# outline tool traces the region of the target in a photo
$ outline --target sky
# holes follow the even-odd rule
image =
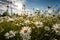
[[[54,6],[52,7],[56,9],[60,7],[60,0],[26,0],[27,8],[31,9],[34,8],[45,9],[46,9],[48,5]]]
[[[37,8],[42,9],[47,9],[47,6],[51,5],[52,7],[52,9],[56,9],[60,7],[60,0],[19,0],[17,1],[20,2],[16,4],[19,5],[18,10],[21,5],[20,1],[21,2],[24,1],[26,4],[26,8],[29,9]],[[2,0],[4,1],[6,2],[6,0]],[[8,0],[10,1],[12,0]],[[13,0],[13,1],[14,1],[15,0]],[[1,0],[0,0],[0,1],[1,1]]]

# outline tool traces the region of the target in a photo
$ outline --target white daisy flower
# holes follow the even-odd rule
[[[29,20],[25,20],[25,23],[30,23],[30,21]]]
[[[58,40],[54,38],[53,38],[52,40]]]
[[[6,21],[14,21],[14,19],[12,18],[10,18]]]
[[[22,27],[22,31],[21,29],[20,34],[22,36],[23,40],[28,40],[32,37],[30,35],[31,33],[31,28],[29,27]]]
[[[60,24],[56,24],[54,25],[53,26],[54,31],[55,29],[55,32],[60,32]]]
[[[45,26],[44,28],[47,32],[48,31],[50,30],[49,26]]]
[[[43,23],[41,22],[35,22],[34,24],[38,27],[36,28],[43,27]]]
[[[11,31],[8,32],[4,35],[6,38],[7,39],[14,37],[16,32],[15,32],[11,30]]]
[[[60,35],[60,24],[57,24],[53,25],[53,28],[57,35]]]
[[[49,36],[49,34],[45,34],[45,36]]]

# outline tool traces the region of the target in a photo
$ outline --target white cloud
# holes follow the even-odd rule
[[[18,6],[16,7],[19,11],[20,10],[23,8],[23,2],[24,4],[26,0],[17,0],[15,4],[16,5]]]
[[[21,8],[22,10],[22,3],[17,2],[17,3],[14,4],[18,6],[16,8],[20,10]]]
[[[6,0],[12,2],[14,1],[18,1],[16,0]]]

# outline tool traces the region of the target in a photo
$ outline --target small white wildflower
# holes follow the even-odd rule
[[[14,37],[16,32],[15,32],[11,30],[11,31],[8,32],[4,35],[6,38],[7,39]]]
[[[24,23],[19,23],[20,25],[24,25]]]
[[[22,27],[22,30],[20,32],[20,36],[22,36],[23,40],[29,40],[31,36],[30,37],[31,32],[31,28],[29,27]]]
[[[60,32],[60,24],[56,24],[54,25],[53,26],[54,31],[55,29],[55,32]]]
[[[12,18],[10,18],[6,21],[14,21],[14,19]]]
[[[53,38],[52,40],[58,40],[54,38]]]
[[[53,25],[53,28],[57,35],[60,35],[60,24],[57,24]]]
[[[25,23],[30,23],[30,21],[29,20],[25,20]]]
[[[45,36],[49,36],[49,34],[45,34]]]
[[[48,31],[50,30],[49,26],[45,26],[44,28],[47,32]]]
[[[34,24],[38,27],[36,28],[43,27],[43,23],[41,22],[35,22]]]

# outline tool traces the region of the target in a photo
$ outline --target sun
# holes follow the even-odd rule
[[[23,6],[23,4],[19,2],[18,2],[14,4],[18,6],[16,7],[18,10],[22,10]]]

